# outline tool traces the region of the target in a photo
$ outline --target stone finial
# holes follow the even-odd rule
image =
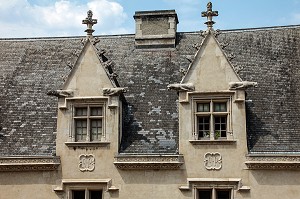
[[[97,19],[92,19],[93,13],[90,9],[87,13],[87,17],[83,20],[82,19],[82,24],[86,24],[87,25],[87,29],[84,31],[87,32],[87,36],[92,36],[92,34],[94,31],[92,28],[94,24],[97,24]]]
[[[218,16],[218,11],[212,11],[212,4],[210,1],[207,5],[207,11],[202,12],[201,15],[203,17],[207,17],[207,22],[204,23],[207,25],[208,29],[210,29],[214,26],[212,25],[216,23],[212,20],[214,16]]]

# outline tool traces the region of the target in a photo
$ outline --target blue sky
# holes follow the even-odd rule
[[[178,31],[182,32],[197,31],[207,29],[204,24],[205,19],[201,17],[201,12],[206,10],[207,0],[8,0],[0,0],[0,38],[30,37],[73,36],[84,35],[85,26],[81,24],[81,20],[86,17],[86,10],[91,9],[94,13],[94,18],[98,18],[98,23],[94,27],[95,31],[94,35],[107,34],[123,34],[134,33],[135,28],[133,16],[135,11],[150,10],[175,9],[179,18]],[[300,0],[210,0],[213,4],[213,10],[219,11],[219,16],[214,19],[217,23],[214,25],[215,29],[229,29],[250,28],[271,26],[296,25],[300,25]]]

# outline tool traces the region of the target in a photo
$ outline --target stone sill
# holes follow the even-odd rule
[[[221,145],[236,144],[237,140],[231,140],[220,139],[216,140],[189,140],[190,143],[194,145]]]
[[[281,154],[250,154],[246,156],[246,161],[245,163],[249,170],[298,170],[300,169],[300,154],[285,154],[287,155]]]
[[[153,170],[160,169],[169,169],[171,170],[176,169],[180,169],[180,166],[184,164],[184,160],[183,155],[117,155],[119,156],[115,156],[114,165],[119,169],[155,169]]]
[[[35,157],[35,156],[26,156],[21,157],[0,157],[0,172],[11,171],[22,171],[20,172],[29,171],[52,171],[57,170],[60,164],[60,157],[54,156],[56,157],[39,156]]]
[[[101,147],[106,146],[110,144],[110,142],[106,141],[103,141],[99,142],[65,142],[65,146],[66,145],[69,147]]]

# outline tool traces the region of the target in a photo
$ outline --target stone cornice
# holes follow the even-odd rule
[[[181,155],[119,155],[115,157],[115,159],[114,163],[117,168],[122,169],[179,169],[180,167],[184,162],[183,156]]]
[[[267,154],[251,154],[246,157],[246,161],[245,164],[247,165],[248,169],[255,170],[295,170],[295,169],[299,170],[300,168],[300,154],[298,155],[291,155]]]
[[[56,156],[54,157],[41,157],[28,156],[24,157],[0,157],[0,172],[9,171],[50,171],[57,170],[59,165],[60,165],[60,158]]]

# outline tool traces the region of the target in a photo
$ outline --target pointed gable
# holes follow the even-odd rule
[[[215,91],[228,90],[230,82],[240,82],[241,78],[237,75],[220,46],[218,42],[212,32],[213,31],[209,31],[202,44],[200,48],[196,53],[194,61],[191,63],[187,72],[181,83],[185,84],[188,83],[193,83],[196,91]]]
[[[79,57],[74,66],[72,71],[63,87],[63,90],[74,90],[74,96],[97,96],[102,93],[103,88],[111,88],[116,87],[114,82],[110,78],[107,71],[103,63],[98,55],[96,50],[89,39],[88,39]]]

